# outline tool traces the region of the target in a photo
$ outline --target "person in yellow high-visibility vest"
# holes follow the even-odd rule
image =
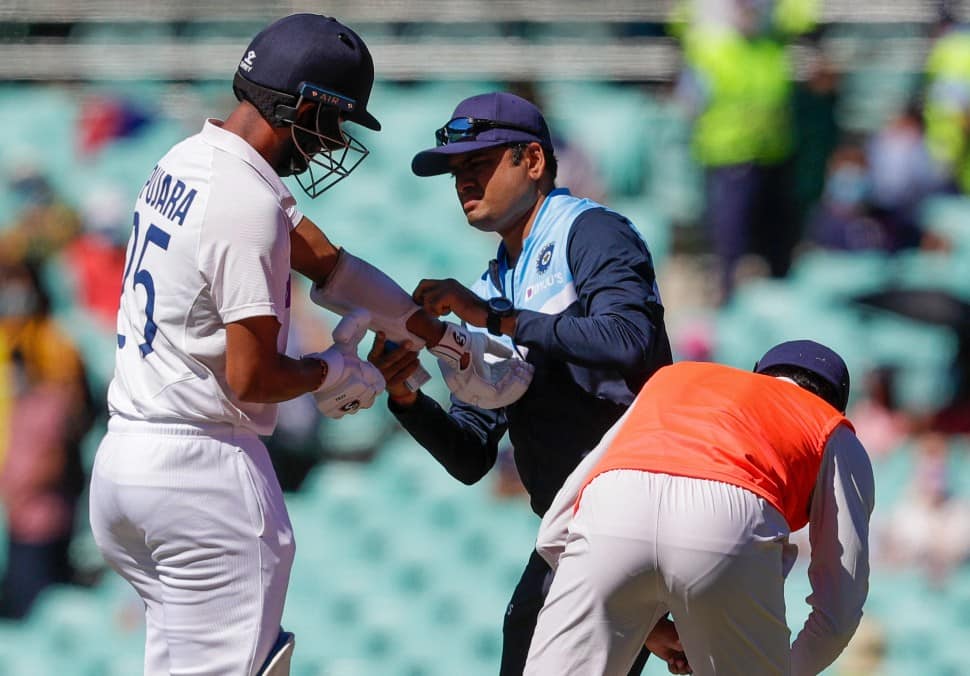
[[[686,68],[678,89],[692,106],[695,115],[692,145],[694,157],[706,171],[706,224],[721,267],[721,283],[724,300],[729,297],[734,287],[737,263],[747,254],[756,254],[764,258],[773,277],[785,277],[790,266],[792,251],[800,236],[791,206],[789,166],[794,148],[791,114],[793,74],[782,33],[773,30],[780,25],[803,31],[812,11],[793,0],[783,3],[759,3],[752,0],[733,0],[722,14],[731,18],[713,22],[708,15],[697,15],[682,35]]]
[[[960,26],[950,15],[943,15],[938,23],[936,39],[928,55],[925,67],[925,99],[923,111],[926,141],[931,156],[942,166],[954,188],[965,193],[970,193],[970,30]]]

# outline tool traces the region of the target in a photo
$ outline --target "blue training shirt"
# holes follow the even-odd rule
[[[503,244],[498,247],[496,274],[487,272],[471,287],[482,298],[506,294],[519,312],[515,337],[502,336],[507,345],[513,343],[535,368],[535,376],[526,394],[511,406],[498,410],[484,410],[453,398],[448,412],[423,393],[408,409],[399,409],[389,399],[389,407],[402,425],[456,478],[470,485],[483,477],[496,462],[499,441],[508,429],[519,474],[530,495],[533,510],[541,516],[570,472],[629,406],[650,374],[672,361],[652,260],[647,246],[628,219],[588,199],[575,198],[564,188],[549,193],[538,213],[515,266],[509,267]]]

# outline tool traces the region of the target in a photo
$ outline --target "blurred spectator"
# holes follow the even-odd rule
[[[918,209],[923,199],[939,185],[938,175],[924,148],[918,118],[911,111],[898,116],[864,145],[850,140],[844,142],[834,151],[828,164],[824,190],[820,200],[810,212],[806,226],[806,240],[822,248],[849,251],[873,250],[891,253],[920,246],[922,235],[918,220]]]
[[[47,176],[35,167],[20,167],[8,177],[9,187],[15,199],[15,217],[4,234],[3,248],[0,252],[0,258],[7,262],[24,260],[32,262],[39,262],[58,252],[79,233],[80,221],[77,212],[60,198]]]
[[[64,261],[75,282],[75,302],[85,310],[105,329],[114,333],[116,322],[130,228],[130,200],[119,187],[111,185],[95,186],[88,192],[81,209],[82,234],[66,247]]]
[[[86,386],[84,368],[78,352],[49,315],[47,302],[34,268],[21,264],[7,264],[0,268],[0,399],[4,402],[0,424],[0,499],[6,512],[8,534],[6,571],[0,584],[0,617],[24,618],[38,594],[50,584],[71,582],[74,574],[68,551],[74,528],[75,512],[84,484],[79,444],[93,422],[94,408]]]
[[[970,560],[970,502],[954,495],[949,477],[947,437],[931,434],[923,436],[917,449],[916,467],[906,494],[897,503],[888,518],[882,538],[885,559],[888,563],[922,569],[933,584],[942,585],[951,571]]]
[[[717,339],[715,323],[709,317],[699,316],[686,319],[670,328],[672,348],[676,360],[701,361],[713,361],[715,344]]]
[[[806,240],[825,249],[850,251],[871,250],[888,251],[893,249],[892,236],[883,222],[873,216],[869,202],[871,187],[869,169],[863,149],[858,145],[846,143],[835,150],[829,163],[824,192],[821,199],[809,216],[807,224]]]
[[[686,69],[678,85],[678,93],[695,118],[692,143],[695,156],[706,172],[706,224],[719,260],[723,301],[729,297],[735,283],[736,266],[745,254],[754,253],[765,259],[772,277],[785,277],[790,267],[792,251],[799,238],[797,220],[792,212],[791,163],[794,145],[791,114],[793,74],[786,49],[786,38],[775,26],[775,3],[756,0],[730,0],[722,21],[714,21],[705,12],[698,12],[683,36]]]
[[[948,3],[941,3],[938,21],[933,30],[933,44],[926,59],[925,72],[924,115],[928,148],[933,158],[941,164],[953,188],[966,193],[970,191],[970,85],[970,31],[959,24]]]
[[[838,73],[816,44],[807,47],[807,74],[805,80],[794,84],[793,99],[793,121],[796,148],[793,163],[793,190],[798,222],[804,224],[812,208],[821,196],[825,187],[826,169],[832,153],[838,144],[841,131],[836,118],[840,82]]]
[[[894,118],[871,138],[866,148],[871,184],[871,202],[885,223],[890,235],[892,250],[918,247],[922,236],[918,210],[924,198],[944,189],[945,177],[930,155],[924,136],[923,125],[919,109],[910,106]]]
[[[857,435],[872,458],[884,456],[898,448],[908,437],[912,424],[906,412],[897,406],[894,390],[895,380],[895,372],[892,367],[884,366],[871,369],[865,376],[863,396],[850,406],[848,415],[856,430]]]

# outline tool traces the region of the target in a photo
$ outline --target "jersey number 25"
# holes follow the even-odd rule
[[[170,234],[153,224],[149,224],[143,239],[139,243],[140,233],[140,216],[137,210],[134,214],[132,243],[126,265],[122,285],[122,295],[128,282],[129,276],[134,266],[134,273],[132,277],[132,292],[138,286],[143,286],[146,295],[145,312],[145,322],[143,332],[144,341],[138,346],[143,358],[153,351],[152,345],[157,329],[154,319],[155,295],[155,287],[153,277],[149,270],[142,267],[148,245],[152,244],[163,250],[167,250],[170,242]],[[123,348],[126,342],[124,335],[118,335],[118,346]],[[132,265],[137,252],[137,264]]]

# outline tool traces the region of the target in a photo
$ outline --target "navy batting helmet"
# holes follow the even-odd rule
[[[292,112],[298,99],[317,100],[343,110],[345,118],[374,130],[380,130],[381,125],[366,109],[374,80],[374,67],[371,55],[363,40],[351,29],[332,17],[306,13],[299,13],[282,18],[266,27],[253,38],[239,62],[234,80],[234,90],[238,100],[250,100],[270,122],[292,122]],[[322,92],[332,95],[325,98]]]
[[[341,129],[341,120],[351,121],[378,132],[381,124],[366,108],[374,80],[374,65],[369,51],[362,39],[351,29],[332,17],[300,12],[283,18],[266,27],[255,36],[240,59],[233,81],[233,89],[237,99],[248,101],[275,127],[291,126],[294,149],[287,166],[277,168],[281,175],[295,175],[302,188],[312,197],[317,196],[353,171],[369,152],[364,145]],[[313,124],[301,123],[307,103],[316,104]],[[309,178],[299,176],[309,169]]]

